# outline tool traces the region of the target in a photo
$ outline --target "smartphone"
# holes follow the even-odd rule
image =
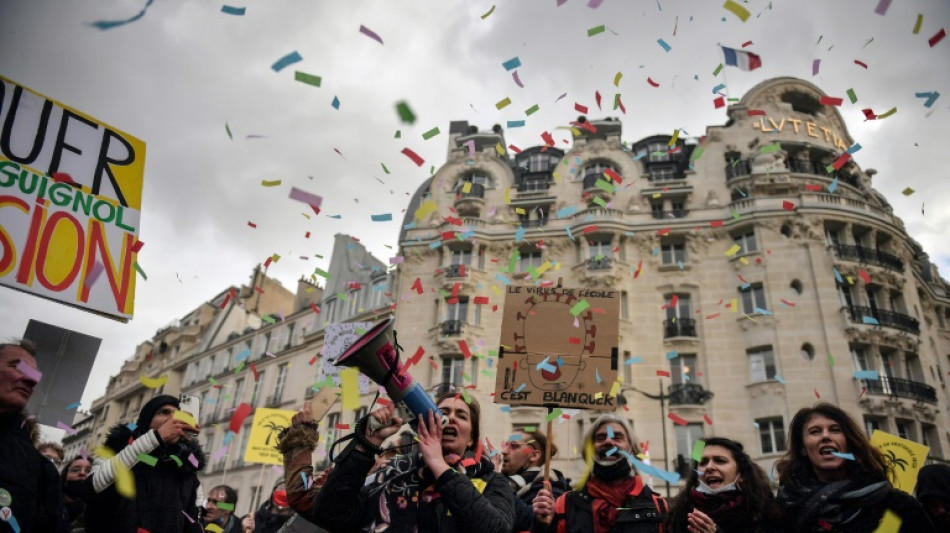
[[[198,423],[200,411],[200,398],[196,396],[185,394],[181,394],[179,400],[179,408],[180,410],[188,413],[194,417],[196,425]],[[193,432],[188,432],[190,437],[194,437],[198,434]]]

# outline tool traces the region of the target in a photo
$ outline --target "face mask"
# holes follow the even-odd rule
[[[703,481],[700,481],[698,486],[696,488],[697,492],[705,494],[717,494],[725,492],[738,490],[738,483],[739,479],[737,476],[736,480],[731,483],[723,485],[718,488],[714,489],[705,484]]]
[[[279,507],[288,507],[287,491],[283,490],[276,490],[273,494],[273,503]]]

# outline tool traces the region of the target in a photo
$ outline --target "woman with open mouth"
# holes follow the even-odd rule
[[[302,486],[300,473],[312,476],[311,451],[316,442],[315,434],[307,447],[293,446],[296,431],[306,431],[310,422],[314,435],[316,430],[309,413],[309,403],[294,418],[291,427],[281,441],[280,447],[285,456],[285,476],[290,504],[304,518],[331,531],[394,532],[432,532],[511,533],[514,519],[514,493],[505,477],[495,473],[493,463],[479,445],[480,408],[477,401],[452,392],[440,395],[435,403],[447,419],[443,427],[433,412],[419,417],[417,432],[419,452],[409,455],[398,455],[382,468],[372,483],[365,485],[367,475],[384,440],[398,431],[403,424],[392,403],[375,411],[370,415],[382,426],[373,431],[367,428],[365,436],[373,450],[355,440],[339,456],[325,483],[314,482],[310,488]]]
[[[886,461],[881,452],[872,446],[859,425],[843,409],[828,403],[818,403],[813,407],[800,409],[793,418],[788,433],[789,442],[786,454],[776,463],[780,484],[778,499],[784,515],[783,522],[790,532],[869,533],[878,529],[886,510],[890,510],[901,519],[900,533],[928,533],[936,531],[920,504],[911,495],[892,487],[891,482],[893,465]]]
[[[691,470],[684,488],[672,503],[666,530],[672,533],[769,533],[782,530],[779,524],[779,509],[765,473],[746,453],[741,443],[725,438],[714,437],[705,439],[705,446],[696,469]]]

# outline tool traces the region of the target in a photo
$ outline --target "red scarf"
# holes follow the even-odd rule
[[[594,533],[607,533],[614,525],[620,513],[618,508],[622,507],[636,486],[639,476],[625,478],[613,484],[608,484],[595,478],[590,479],[586,485],[587,492],[592,496],[592,508],[594,523]]]

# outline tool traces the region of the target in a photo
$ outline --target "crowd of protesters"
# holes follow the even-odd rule
[[[204,492],[197,476],[207,461],[195,437],[202,430],[174,415],[181,405],[174,396],[159,395],[146,402],[134,423],[121,423],[110,429],[99,457],[85,455],[67,458],[57,443],[40,443],[37,423],[24,411],[38,381],[34,347],[27,340],[0,345],[0,532],[170,533],[212,531],[228,533],[350,532],[416,532],[749,533],[780,532],[869,533],[876,530],[888,514],[897,518],[896,533],[950,531],[950,465],[925,465],[919,473],[915,497],[893,487],[894,467],[869,441],[860,427],[844,410],[825,402],[797,411],[789,426],[787,452],[776,462],[777,495],[768,476],[734,439],[706,437],[704,449],[677,495],[669,502],[653,490],[637,467],[643,454],[627,419],[606,413],[590,424],[585,439],[586,472],[574,486],[549,463],[558,450],[541,431],[515,431],[498,450],[485,450],[481,443],[481,408],[478,401],[449,392],[435,399],[444,419],[438,420],[432,412],[413,421],[416,442],[410,447],[392,444],[404,422],[391,403],[371,413],[362,438],[353,440],[324,472],[314,472],[313,452],[319,440],[318,425],[306,403],[279,438],[285,473],[257,511],[240,516],[234,513],[239,494],[230,486],[220,484]]]

